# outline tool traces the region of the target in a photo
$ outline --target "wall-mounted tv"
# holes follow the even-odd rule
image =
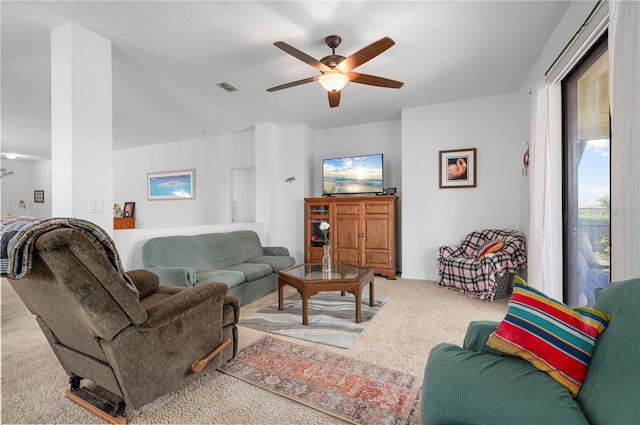
[[[339,158],[325,159],[322,161],[323,195],[354,194],[379,193],[383,193],[383,154],[370,154],[372,155],[355,156]]]

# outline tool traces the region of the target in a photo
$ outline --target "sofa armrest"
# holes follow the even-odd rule
[[[158,276],[160,285],[166,285],[188,287],[193,287],[196,281],[196,273],[194,269],[189,267],[169,267],[158,266],[154,267],[148,268],[146,270],[150,271]]]
[[[136,270],[132,270],[125,272],[129,277],[134,285],[138,290],[139,294],[138,295],[139,299],[143,299],[156,291],[159,285],[159,277],[155,274],[147,270],[143,269]]]
[[[452,246],[439,246],[437,254],[437,261],[440,262],[448,258],[456,258],[464,256],[464,252],[460,245],[456,245]]]
[[[272,247],[264,247],[262,248],[264,256],[288,256],[290,255],[288,249],[285,247],[278,246],[274,246]]]
[[[220,310],[220,319],[222,319],[222,307],[228,288],[225,284],[217,282],[211,282],[183,290],[171,296],[152,306],[147,310],[148,318],[139,328],[140,331],[151,331],[169,324],[187,315],[198,308],[208,304],[214,305],[206,308],[213,308],[217,305]]]
[[[490,335],[497,329],[499,322],[493,321],[471,321],[468,327],[463,344],[463,348],[473,351],[490,353],[503,356],[504,354],[490,347],[486,346],[486,342]]]

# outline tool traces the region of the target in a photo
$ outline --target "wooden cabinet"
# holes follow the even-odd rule
[[[134,229],[135,227],[135,218],[131,217],[127,217],[125,218],[113,218],[113,229],[115,230],[130,229]]]
[[[374,269],[375,273],[387,276],[390,280],[395,278],[397,268],[396,247],[396,196],[367,196],[363,197],[345,197],[305,198],[305,262],[318,263],[322,261],[324,240],[319,224],[324,220],[330,223],[329,233],[331,244],[331,255],[333,261]]]

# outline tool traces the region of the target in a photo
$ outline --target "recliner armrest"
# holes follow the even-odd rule
[[[145,269],[157,275],[159,279],[160,285],[165,285],[187,287],[193,287],[196,281],[196,273],[194,269],[190,267],[171,267],[158,266],[154,267]]]
[[[288,256],[290,255],[288,250],[286,247],[278,246],[274,246],[270,247],[262,247],[263,253],[264,255],[275,256]]]
[[[139,299],[143,299],[156,291],[159,286],[159,279],[157,275],[147,270],[143,269],[138,269],[136,270],[132,270],[125,272],[129,277],[134,285],[138,290],[138,295]]]
[[[209,304],[214,304],[208,308],[219,308],[221,311],[220,316],[222,319],[222,311],[223,301],[228,289],[227,285],[217,282],[212,282],[185,289],[171,296],[152,306],[147,310],[148,320],[139,326],[139,331],[150,331],[169,324],[188,314],[196,309]]]
[[[499,322],[493,321],[473,321],[469,323],[463,344],[463,348],[473,351],[480,352],[485,352],[498,355],[504,355],[504,354],[490,347],[486,346],[486,342],[490,335],[498,328]]]

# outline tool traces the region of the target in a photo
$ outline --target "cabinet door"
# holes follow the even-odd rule
[[[362,238],[360,214],[361,206],[361,202],[335,202],[333,205],[333,221],[332,225],[335,225],[335,229],[332,233],[332,248],[334,261],[339,262],[356,265],[360,265],[361,259],[361,244]]]
[[[363,205],[363,213],[362,217],[365,237],[363,243],[363,266],[373,268],[388,268],[393,266],[394,260],[393,256],[394,246],[394,224],[393,217],[394,213],[393,204],[387,201],[379,202],[368,202]]]
[[[305,262],[312,263],[321,263],[323,254],[324,237],[319,227],[320,223],[324,221],[330,222],[330,210],[328,202],[308,202],[306,206],[305,217]]]

